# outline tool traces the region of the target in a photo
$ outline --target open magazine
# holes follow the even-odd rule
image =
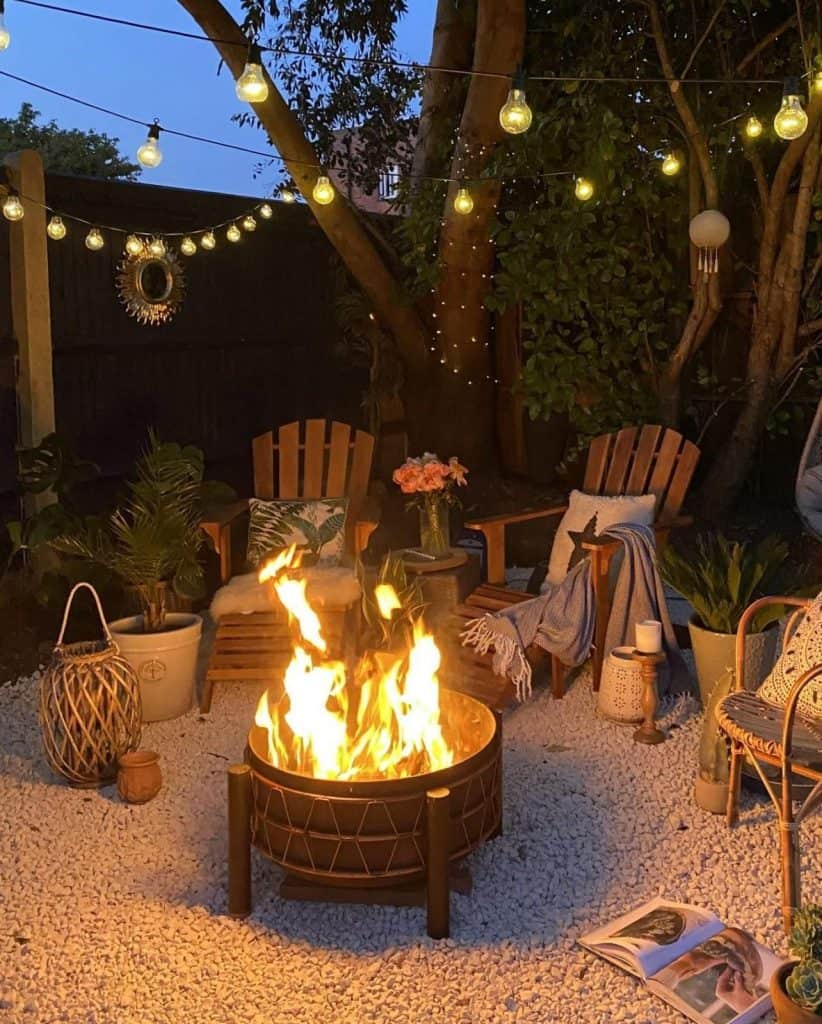
[[[656,898],[622,917],[590,933],[578,941],[581,946],[641,979],[650,990],[698,1024],[748,1024],[770,1010],[769,980],[782,961],[741,929],[727,927],[712,913],[697,907]]]

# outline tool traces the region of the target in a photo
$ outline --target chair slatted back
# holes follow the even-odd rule
[[[359,518],[369,483],[375,440],[371,434],[336,421],[330,423],[323,419],[313,419],[303,422],[294,422],[281,426],[276,433],[270,431],[253,438],[252,451],[255,496],[265,500],[290,499],[349,498],[346,522],[346,550],[353,553],[355,525]]]
[[[700,456],[699,448],[675,430],[657,425],[646,425],[641,427],[627,427],[613,434],[602,435],[594,439],[590,445],[583,486],[587,493],[609,496],[653,493],[656,497],[655,521],[664,523],[673,519],[680,511]]]

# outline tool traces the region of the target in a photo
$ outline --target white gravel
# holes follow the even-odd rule
[[[255,912],[244,922],[225,917],[225,767],[241,756],[254,702],[253,687],[219,686],[207,721],[194,712],[182,719],[145,728],[143,745],[161,751],[166,787],[151,804],[133,808],[118,801],[115,790],[74,790],[53,779],[41,755],[35,709],[37,678],[0,688],[0,1023],[143,1024],[363,1024],[461,1024],[631,1021],[656,1024],[685,1020],[615,969],[574,948],[578,935],[658,893],[711,907],[726,921],[746,927],[781,952],[785,947],[780,925],[777,838],[770,807],[747,798],[740,827],[729,833],[721,820],[697,811],[691,795],[700,717],[691,703],[680,704],[668,714],[672,738],[660,747],[636,746],[628,730],[597,720],[587,677],[577,681],[564,701],[553,703],[545,693],[507,715],[505,729],[505,835],[471,856],[475,891],[452,899],[452,939],[437,944],[426,937],[423,910],[288,903],[277,897],[278,869],[255,854]],[[822,898],[822,818],[804,827],[805,896]]]

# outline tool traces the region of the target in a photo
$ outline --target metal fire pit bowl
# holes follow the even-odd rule
[[[238,915],[251,912],[250,849],[252,844],[287,871],[281,892],[296,898],[379,903],[427,903],[429,932],[435,938],[449,935],[449,869],[485,840],[500,834],[502,806],[501,720],[489,708],[467,695],[443,689],[440,694],[442,731],[457,760],[445,769],[405,778],[362,781],[325,780],[284,770],[269,762],[266,730],[255,725],[249,733],[245,764],[229,768],[229,911]]]

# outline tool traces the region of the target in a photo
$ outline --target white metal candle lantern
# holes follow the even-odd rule
[[[720,211],[709,209],[698,214],[690,221],[689,234],[691,241],[698,249],[698,269],[708,275],[718,273],[718,249],[727,242],[730,234],[730,224],[728,220]]]

